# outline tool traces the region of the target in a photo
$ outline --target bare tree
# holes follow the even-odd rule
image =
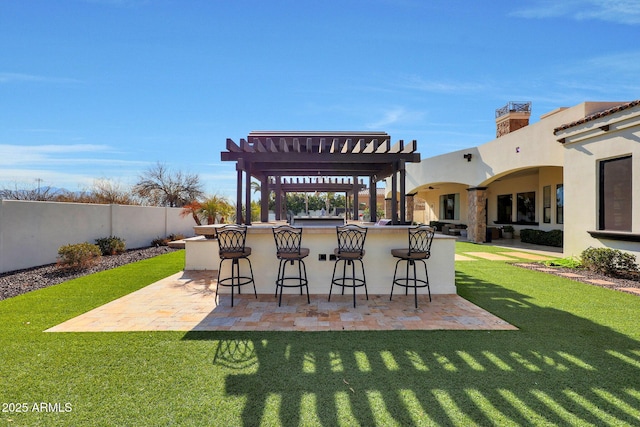
[[[61,194],[61,190],[53,188],[49,186],[41,186],[41,180],[37,180],[38,184],[37,188],[27,189],[20,189],[17,184],[14,184],[14,189],[6,188],[0,189],[0,199],[13,200],[47,201],[51,201],[56,199]]]
[[[130,190],[125,189],[120,183],[105,179],[96,179],[94,181],[91,193],[95,203],[131,205],[140,204]]]
[[[202,186],[198,175],[184,174],[180,171],[174,172],[169,171],[166,166],[158,162],[156,165],[149,168],[141,175],[138,182],[133,188],[133,194],[139,197],[147,203],[151,205],[158,206],[181,207],[197,199],[203,195]]]

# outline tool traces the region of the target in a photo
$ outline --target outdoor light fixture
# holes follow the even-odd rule
[[[464,154],[463,157],[469,162],[471,161],[472,157],[472,153],[466,153],[468,154]]]

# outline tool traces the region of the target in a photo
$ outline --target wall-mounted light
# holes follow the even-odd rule
[[[463,157],[469,162],[471,161],[472,157],[472,153],[466,153],[468,154],[464,154]]]

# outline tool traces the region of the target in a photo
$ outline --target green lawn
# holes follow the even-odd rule
[[[459,294],[518,327],[519,331],[334,332],[310,333],[261,332],[43,333],[45,329],[180,270],[185,263],[182,250],[0,302],[0,425],[14,426],[118,426],[360,425],[364,426],[459,425],[640,425],[640,298],[493,261],[458,262],[455,267]],[[458,242],[457,251],[478,251],[478,246]],[[482,245],[481,250],[501,250]]]

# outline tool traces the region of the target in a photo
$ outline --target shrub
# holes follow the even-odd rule
[[[582,252],[581,256],[582,264],[590,270],[607,275],[613,275],[628,272],[634,272],[638,271],[638,266],[635,258],[632,254],[623,252],[617,249],[605,248],[596,248],[590,247]]]
[[[177,240],[181,240],[185,238],[185,236],[181,234],[171,234],[166,237],[162,238],[158,237],[153,240],[152,239],[151,245],[156,247],[161,246],[167,246],[169,242],[175,241]]]
[[[165,237],[157,237],[151,241],[151,245],[156,247],[161,246],[167,246],[169,241],[169,239]]]
[[[124,253],[126,248],[125,245],[125,241],[122,239],[114,236],[110,236],[105,238],[96,239],[96,243],[100,250],[102,255],[114,255]]]
[[[562,247],[563,245],[563,234],[562,230],[553,230],[546,232],[541,230],[533,229],[524,229],[520,231],[520,237],[522,242],[549,246]]]
[[[443,230],[443,226],[450,223],[445,222],[432,220],[429,223],[430,226],[435,228],[436,230],[441,232]]]
[[[101,250],[97,245],[84,242],[86,243],[71,244],[63,246],[58,249],[58,265],[60,268],[71,269],[86,269],[96,264],[99,260],[101,256]]]

